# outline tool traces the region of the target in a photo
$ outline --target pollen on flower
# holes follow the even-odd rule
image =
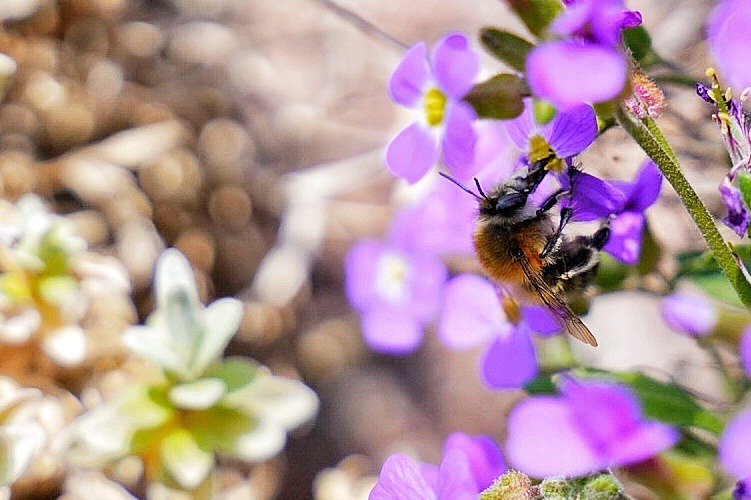
[[[529,143],[530,148],[529,153],[529,158],[530,162],[535,162],[540,161],[553,155],[555,155],[555,159],[547,163],[546,168],[548,170],[558,172],[562,171],[565,164],[562,158],[557,156],[556,152],[547,140],[538,134],[535,134],[530,138]]]
[[[424,94],[424,106],[427,123],[431,126],[436,126],[442,123],[444,115],[447,98],[445,94],[436,88],[432,88]]]

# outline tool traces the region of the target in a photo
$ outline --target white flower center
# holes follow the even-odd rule
[[[407,282],[410,272],[409,265],[404,257],[394,252],[387,252],[382,255],[377,263],[375,288],[379,296],[393,303],[405,302],[409,297],[409,291],[407,286]]]

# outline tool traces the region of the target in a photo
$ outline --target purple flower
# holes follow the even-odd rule
[[[526,62],[526,77],[533,94],[551,102],[561,109],[571,108],[583,102],[594,103],[606,101],[616,97],[624,88],[628,72],[627,59],[620,45],[621,30],[641,25],[641,16],[638,12],[626,10],[623,0],[579,0],[566,2],[567,8],[552,23],[550,31],[562,37],[561,39],[541,44],[530,53]],[[588,78],[578,78],[574,75],[584,75]]]
[[[741,336],[739,352],[740,356],[741,362],[747,374],[751,377],[751,325],[746,327]]]
[[[446,267],[438,258],[430,254],[405,250],[391,244],[367,238],[354,245],[347,255],[345,263],[345,284],[346,294],[350,302],[361,314],[364,340],[371,349],[384,353],[398,355],[410,353],[418,347],[422,340],[424,327],[434,316],[440,303],[442,289],[447,277]]]
[[[464,181],[473,175],[476,134],[472,123],[476,116],[474,110],[462,99],[472,87],[479,70],[479,54],[471,48],[468,39],[461,33],[452,33],[438,42],[429,60],[427,44],[420,42],[407,52],[392,74],[389,84],[390,96],[399,104],[419,111],[420,119],[401,131],[389,144],[386,151],[386,166],[395,175],[413,184],[421,179],[438,160],[442,152],[443,160],[458,180]]]
[[[733,476],[739,479],[751,477],[751,455],[748,444],[751,440],[751,409],[746,409],[735,416],[726,427],[718,443],[718,453],[720,464]],[[747,376],[751,378],[751,325],[746,327],[742,334],[739,348],[741,361]],[[743,485],[746,496],[748,494],[748,478]],[[734,498],[747,498],[742,495]]]
[[[751,442],[751,410],[747,409],[739,414],[728,424],[719,440],[718,447],[719,460],[726,471],[736,478],[743,478],[751,476],[751,453],[749,449],[749,442]]]
[[[747,0],[723,0],[718,3],[710,18],[707,27],[707,34],[710,50],[717,63],[721,74],[730,81],[731,86],[739,91],[751,85],[751,67],[748,63],[748,49],[751,45],[751,11]]]
[[[639,258],[643,230],[645,222],[644,211],[656,201],[660,191],[662,182],[662,174],[652,160],[646,160],[633,182],[605,181],[583,172],[575,172],[571,181],[573,194],[570,203],[574,213],[573,220],[586,221],[611,216],[610,227],[610,237],[603,250],[629,265],[635,264]]]
[[[699,295],[680,293],[675,293],[664,298],[661,304],[661,311],[663,319],[673,330],[696,337],[704,336],[711,332],[717,323],[718,317],[718,311],[714,304],[706,298]]]
[[[596,117],[592,108],[588,105],[580,103],[575,107],[565,111],[558,112],[550,122],[544,125],[537,124],[533,114],[531,99],[525,99],[525,108],[520,116],[506,123],[506,129],[511,140],[520,150],[524,151],[529,162],[536,161],[548,156],[550,150],[562,161],[580,153],[594,141],[598,133]]]
[[[728,214],[722,219],[725,224],[736,233],[739,237],[743,237],[747,232],[749,224],[751,221],[751,215],[742,198],[741,192],[732,182],[727,174],[721,182],[719,189],[723,202],[727,210]]]
[[[436,255],[457,254],[470,254],[474,251],[472,238],[477,210],[477,202],[474,198],[444,179],[438,178],[429,191],[415,204],[404,207],[395,216],[392,222],[390,240],[402,248]]]
[[[732,99],[728,99],[722,91],[716,75],[712,73],[713,83],[711,89],[697,82],[696,89],[697,93],[703,100],[714,105],[716,112],[713,117],[720,128],[722,138],[732,162],[732,167],[723,179],[719,187],[720,192],[729,214],[722,221],[741,237],[746,234],[751,217],[736,182],[739,175],[749,175],[751,171],[751,123],[743,111],[741,104]]]
[[[489,343],[482,357],[480,369],[484,382],[491,388],[518,388],[536,376],[538,371],[535,350],[531,337],[532,332],[548,335],[559,332],[560,328],[546,307],[526,305],[519,310],[514,310],[515,304],[506,306],[507,314],[505,318],[495,285],[477,275],[463,274],[453,279],[446,285],[442,310],[438,325],[438,336],[444,344],[454,349],[467,349],[483,343]]]
[[[487,487],[506,470],[501,454],[496,444],[488,436],[479,436],[471,437],[462,433],[454,433],[446,439],[440,466],[424,463],[419,465],[406,455],[399,454],[390,456],[384,463],[378,481],[369,495],[369,500],[476,500],[479,493]]]
[[[533,396],[519,403],[509,415],[506,452],[512,467],[534,477],[565,476],[578,476],[608,467],[625,465],[644,460],[675,444],[679,438],[679,433],[675,428],[659,422],[644,420],[638,399],[626,388],[611,381],[585,381],[567,377],[559,383],[560,396]]]

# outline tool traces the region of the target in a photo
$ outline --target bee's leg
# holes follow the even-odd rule
[[[536,215],[538,216],[548,211],[553,208],[558,201],[563,197],[569,195],[572,191],[565,189],[560,189],[544,201],[536,211]]]
[[[549,255],[558,244],[564,228],[570,220],[573,214],[573,210],[569,207],[564,207],[561,211],[559,225],[556,231],[551,236],[540,254],[540,258],[544,259]]]

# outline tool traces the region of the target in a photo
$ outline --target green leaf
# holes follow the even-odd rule
[[[639,372],[610,373],[615,378],[629,385],[639,398],[641,402],[645,416],[678,426],[694,426],[707,430],[718,436],[722,431],[723,423],[715,414],[702,407],[689,392],[676,384],[659,381]]]
[[[542,36],[550,24],[564,8],[562,2],[558,0],[505,0],[509,6],[519,17],[529,30],[532,33],[537,36]]]
[[[735,290],[726,277],[719,273],[715,274],[699,275],[690,278],[698,287],[711,296],[723,302],[734,305],[743,306]]]
[[[642,67],[646,67],[657,62],[657,57],[653,50],[651,38],[647,30],[642,26],[635,27],[623,30],[622,35],[623,42],[630,51],[635,60],[639,62]]]
[[[642,243],[640,256],[635,268],[638,274],[644,276],[654,271],[661,256],[661,247],[654,237],[652,232],[648,224],[645,224],[645,229],[642,235]]]
[[[480,40],[484,47],[492,54],[510,67],[519,71],[523,72],[525,68],[525,63],[527,55],[534,47],[532,43],[514,34],[507,31],[490,27],[480,30]]]
[[[510,74],[499,74],[486,81],[475,85],[464,98],[474,109],[480,118],[503,119],[510,119],[520,115],[524,108],[523,97],[528,94],[522,81],[518,76]]]
[[[546,395],[557,394],[557,388],[550,374],[541,374],[536,377],[525,384],[523,388],[529,395]]]
[[[214,457],[213,452],[202,449],[198,444],[191,433],[187,429],[178,428],[173,431],[162,440],[160,454],[164,467],[179,485],[187,489],[193,489],[199,486],[211,471],[214,465]]]
[[[630,273],[629,267],[605,252],[600,252],[600,263],[596,277],[596,285],[604,291],[610,291],[619,290]]]

